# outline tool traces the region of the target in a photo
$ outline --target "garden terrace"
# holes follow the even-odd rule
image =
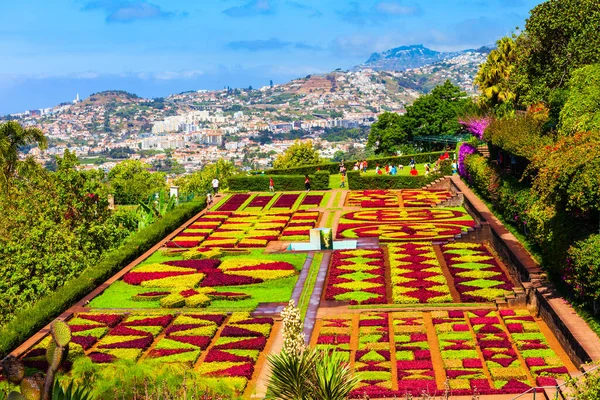
[[[69,364],[84,356],[101,365],[120,359],[177,363],[202,373],[211,382],[221,382],[246,398],[263,398],[270,373],[264,366],[267,353],[280,351],[282,344],[279,313],[290,299],[294,299],[306,316],[304,330],[311,345],[321,349],[336,349],[364,379],[353,392],[352,398],[385,398],[443,394],[447,390],[451,396],[478,394],[494,400],[497,395],[518,394],[537,385],[553,386],[578,370],[547,324],[514,299],[525,292],[522,284],[488,242],[479,240],[482,217],[461,206],[444,207],[463,199],[447,186],[428,189],[311,192],[237,193],[217,196],[215,203],[187,223],[161,247],[125,269],[81,304],[63,314],[74,332]],[[357,249],[302,252],[285,251],[290,242],[308,242],[311,227],[332,227],[336,240],[357,239]],[[47,331],[43,331],[15,351],[32,368],[44,368]]]

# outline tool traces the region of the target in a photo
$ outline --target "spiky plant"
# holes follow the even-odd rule
[[[314,389],[315,399],[324,400],[343,400],[347,399],[350,393],[360,382],[360,376],[354,374],[348,363],[344,361],[342,354],[334,352],[321,352],[319,357],[316,357],[314,372],[314,377],[311,381]]]
[[[307,350],[298,354],[294,353],[290,354],[284,351],[279,354],[269,356],[268,360],[271,371],[271,376],[269,384],[269,391],[268,398],[282,400],[315,400],[313,388],[309,383],[313,376],[316,359],[319,354],[313,350]]]

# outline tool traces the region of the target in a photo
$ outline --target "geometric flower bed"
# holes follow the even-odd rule
[[[359,321],[359,341],[358,348],[355,355],[355,370],[362,376],[362,382],[353,392],[353,396],[359,395],[373,397],[390,397],[393,395],[392,378],[392,364],[391,360],[389,326],[388,317],[388,313],[361,313]]]
[[[483,365],[476,348],[475,340],[465,319],[463,311],[437,311],[431,313],[432,320],[436,333],[443,362],[450,388],[454,394],[462,393],[467,394],[474,390],[481,395],[492,392],[489,382],[484,372]]]
[[[272,318],[253,318],[247,313],[233,313],[226,323],[220,335],[206,355],[198,370],[202,374],[206,376],[208,380],[219,380],[235,390],[239,393],[243,392],[247,384],[252,378],[256,362],[260,354],[264,349],[274,322]]]
[[[402,190],[401,194],[403,201],[404,207],[431,207],[451,197],[452,197],[452,193],[446,190],[430,190]]]
[[[117,359],[138,360],[143,352],[151,346],[154,340],[163,329],[170,324],[174,317],[168,313],[163,315],[131,315],[118,325],[113,328],[97,342],[92,352],[88,354],[91,360],[98,363],[102,363],[111,362]]]
[[[452,239],[457,235],[465,232],[476,225],[474,221],[464,209],[460,208],[428,209],[377,209],[344,213],[338,224],[337,237],[342,238],[354,239],[362,237],[379,237],[381,242],[424,241],[438,241]]]
[[[160,339],[156,345],[148,354],[147,358],[163,362],[168,362],[187,363],[190,367],[199,358],[201,351],[207,348],[218,329],[225,319],[226,314],[183,314],[176,317],[172,324],[166,329],[164,337]]]
[[[409,243],[388,245],[389,260],[390,266],[393,303],[398,304],[425,303],[437,303],[452,302],[452,297],[446,280],[431,243],[422,242],[420,243]]]
[[[493,388],[498,389],[506,393],[519,393],[529,389],[530,384],[525,367],[521,363],[497,315],[496,311],[485,310],[467,312],[468,317],[475,333],[478,346],[479,346],[493,382]]]
[[[548,342],[528,310],[501,310],[500,314],[506,326],[511,337],[524,360],[531,374],[536,381],[536,385],[541,386],[557,386],[557,379],[565,380],[568,376],[568,370],[563,364],[561,360],[548,344]]]
[[[314,228],[317,225],[320,214],[318,211],[298,211],[293,214],[289,222],[282,232],[279,240],[288,241],[308,241],[310,229]]]
[[[325,318],[322,319],[322,324],[317,336],[316,348],[320,350],[336,350],[336,352],[344,355],[344,360],[348,362],[350,361],[350,341],[352,333],[352,314],[344,314]]]
[[[386,304],[385,267],[382,249],[372,250],[360,249],[362,250],[339,250],[333,252],[329,269],[329,275],[325,292],[325,300],[347,301],[353,304]]]
[[[313,208],[320,207],[321,203],[322,203],[324,198],[324,194],[322,193],[313,193],[309,194],[306,194],[299,207],[300,210],[308,209]]]
[[[349,192],[347,196],[346,205],[350,207],[373,208],[399,207],[399,204],[397,192],[392,192],[385,190],[367,190],[363,191],[355,191]]]
[[[423,392],[431,394],[435,394],[437,390],[433,366],[427,334],[422,312],[397,312],[392,314],[395,346],[396,364],[398,380],[398,389],[401,394],[409,393],[415,396],[419,395]]]
[[[218,207],[217,211],[237,211],[250,199],[251,195],[247,194],[233,194],[224,202]]]
[[[298,209],[304,210],[318,207],[325,206],[330,196],[330,192],[319,192],[283,193],[280,192],[276,193],[235,194],[226,194],[219,202],[212,206],[211,211],[220,211],[239,212],[243,211],[252,212],[257,212],[270,210],[277,211],[294,211]]]
[[[443,254],[449,269],[454,279],[454,283],[457,290],[460,294],[461,301],[466,302],[487,302],[492,301],[496,298],[502,296],[511,291],[514,286],[506,274],[499,266],[495,260],[494,256],[489,252],[485,246],[477,243],[451,243],[442,246]]]
[[[199,250],[195,249],[189,252],[194,256],[219,257],[221,258],[187,259],[180,257],[167,257],[157,253],[124,275],[122,279],[112,284],[100,295],[91,301],[89,307],[96,308],[169,308],[173,309],[188,308],[203,308],[219,310],[252,311],[262,302],[284,302],[289,301],[299,273],[306,260],[306,253],[265,254],[263,250],[245,250],[240,254],[229,254],[219,250]],[[184,258],[189,253],[182,253]]]

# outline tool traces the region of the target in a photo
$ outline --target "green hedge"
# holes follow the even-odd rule
[[[52,294],[41,299],[32,306],[17,313],[14,319],[0,330],[0,359],[6,355],[52,320],[89,293],[99,285],[141,255],[200,211],[206,206],[205,200],[182,204],[160,220],[127,239],[121,247],[107,253],[98,264],[83,271],[79,277],[69,281],[62,287]]]
[[[414,158],[417,164],[428,163],[426,162],[434,163],[443,152],[432,152],[430,153],[421,153],[401,156],[372,158],[367,160],[369,169],[374,169],[377,164],[383,165],[402,165],[407,166],[412,158]],[[332,174],[339,173],[339,163],[333,162],[309,165],[293,168],[283,169],[272,169],[265,172],[268,175],[297,175],[312,174],[318,170],[323,171],[327,171]],[[345,161],[345,165],[348,171],[351,171],[356,161]],[[453,156],[454,152],[449,152],[451,159]]]
[[[250,191],[268,191],[270,175],[259,175],[245,176],[243,175],[233,176],[228,179],[229,191],[245,192]],[[274,189],[277,191],[296,191],[305,189],[304,183],[305,179],[304,175],[277,175],[273,176],[274,182]],[[329,172],[325,171],[321,171],[314,174],[310,174],[311,190],[325,190],[329,189]]]
[[[367,175],[362,174],[357,171],[351,171],[347,173],[348,179],[348,185],[353,190],[384,189],[416,189],[421,188],[441,177],[441,175],[434,174],[417,176]]]

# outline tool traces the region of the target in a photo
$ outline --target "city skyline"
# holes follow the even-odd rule
[[[505,1],[376,1],[350,2],[346,1],[234,0],[207,1],[200,5],[192,1],[88,0],[64,0],[49,2],[31,0],[0,5],[3,41],[0,45],[4,61],[0,69],[0,114],[52,106],[63,101],[71,101],[78,92],[83,99],[93,92],[112,89],[123,89],[149,98],[190,90],[267,85],[271,79],[278,84],[307,74],[328,72],[337,68],[349,68],[366,60],[371,53],[403,45],[418,44],[440,51],[460,50],[493,43],[500,37],[511,33],[518,26],[522,27],[530,9],[540,1],[517,0]]]

